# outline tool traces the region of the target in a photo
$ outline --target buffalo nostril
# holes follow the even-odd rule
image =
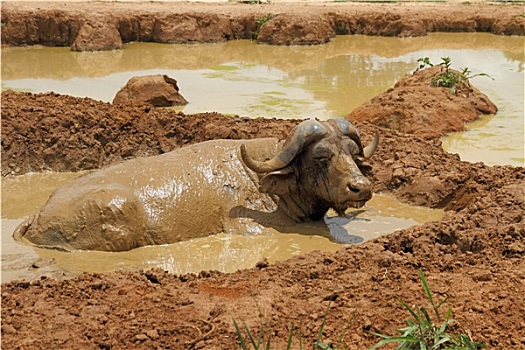
[[[361,192],[361,191],[360,189],[355,187],[349,186],[349,188],[352,192],[357,193]]]
[[[368,200],[372,197],[372,193],[370,188],[366,187],[358,187],[354,185],[354,186],[349,185],[348,188],[359,200]]]

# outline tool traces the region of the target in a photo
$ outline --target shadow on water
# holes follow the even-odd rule
[[[357,218],[358,215],[365,212],[365,210],[358,210],[347,214],[343,217],[325,217],[324,221],[326,225],[330,235],[334,241],[345,244],[356,244],[364,242],[365,238],[361,236],[350,234],[344,226],[349,224],[357,220],[371,221],[371,219],[363,218]]]

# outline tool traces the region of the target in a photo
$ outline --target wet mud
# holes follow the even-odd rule
[[[525,303],[525,171],[524,167],[496,166],[461,161],[457,155],[443,152],[439,140],[380,127],[367,121],[357,121],[356,125],[365,139],[377,130],[382,134],[379,148],[370,161],[375,192],[390,193],[406,203],[446,209],[442,220],[406,229],[359,245],[345,247],[335,252],[316,252],[271,264],[263,259],[252,268],[227,274],[211,270],[194,274],[174,275],[158,269],[140,272],[112,272],[100,274],[84,274],[69,280],[46,278],[34,281],[16,281],[2,284],[2,346],[6,348],[36,349],[61,348],[146,349],[157,348],[234,349],[238,347],[232,317],[248,326],[255,335],[260,328],[275,347],[285,348],[292,321],[297,330],[293,345],[299,348],[299,337],[309,347],[317,337],[321,324],[325,324],[322,338],[325,343],[336,341],[345,333],[343,343],[347,349],[365,349],[380,340],[370,332],[395,333],[395,329],[404,327],[408,314],[396,297],[411,305],[427,305],[417,269],[422,269],[436,298],[451,297],[446,305],[452,308],[456,323],[451,330],[465,333],[492,349],[525,349]],[[127,107],[55,94],[39,94],[4,92],[2,96],[2,176],[12,176],[34,171],[76,171],[101,167],[133,157],[162,153],[192,143],[215,138],[251,138],[267,136],[283,137],[299,121],[256,119],[226,116],[215,113],[188,115],[160,109]]]

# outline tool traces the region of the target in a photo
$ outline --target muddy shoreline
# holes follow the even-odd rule
[[[394,334],[396,329],[406,326],[407,311],[394,298],[398,298],[410,305],[428,305],[418,276],[418,268],[424,271],[431,289],[440,301],[447,295],[456,322],[450,332],[463,332],[492,349],[525,349],[525,304],[525,167],[489,166],[461,161],[457,155],[444,152],[436,136],[417,136],[359,121],[357,125],[366,142],[377,129],[382,137],[379,148],[371,160],[374,191],[391,193],[404,202],[446,209],[444,219],[400,231],[364,244],[345,247],[334,253],[316,252],[274,264],[262,261],[253,268],[229,274],[206,270],[198,274],[172,275],[158,269],[140,272],[115,272],[103,274],[86,274],[67,280],[44,278],[34,281],[15,281],[2,284],[2,347],[16,349],[91,348],[114,349],[237,349],[238,345],[231,317],[245,323],[255,334],[261,328],[274,347],[284,348],[292,322],[301,333],[303,346],[310,347],[324,321],[323,342],[337,341],[346,330],[343,342],[346,349],[366,349],[379,340],[372,332]],[[213,113],[191,115],[142,107],[115,106],[86,98],[78,98],[51,93],[41,94],[8,92],[2,92],[2,176],[12,176],[30,171],[93,169],[130,158],[161,153],[192,143],[214,138],[249,138],[267,136],[284,136],[298,121],[231,117]],[[368,23],[370,34],[385,35],[385,19],[397,18],[405,29],[412,25],[410,16],[427,24],[445,20],[449,30],[469,30],[464,23],[480,28],[500,28],[502,34],[523,26],[523,6],[500,4],[376,4],[258,5],[221,4],[198,4],[199,11],[234,18],[236,11],[256,19],[262,14],[288,10],[305,15],[350,12],[359,15],[369,10],[375,14],[358,23]],[[48,3],[13,3],[3,3],[2,20],[20,14],[18,25],[30,21],[15,44],[71,45],[75,29],[83,18],[97,16],[111,7],[110,16],[126,18],[125,13],[147,13],[144,18],[155,19],[159,10],[185,13],[195,11],[195,4],[120,3]],[[293,348],[299,348],[299,335],[297,330]],[[491,20],[478,20],[480,13]],[[425,23],[424,16],[435,17]]]
[[[522,6],[503,3],[412,3],[386,4],[352,3],[284,3],[254,4],[232,3],[142,2],[130,4],[115,2],[71,2],[4,2],[2,8],[1,21],[6,24],[2,28],[2,45],[20,46],[24,45],[73,46],[82,29],[82,40],[105,42],[97,47],[115,48],[115,40],[124,43],[135,41],[170,43],[191,43],[220,42],[239,39],[255,39],[261,43],[281,45],[295,44],[304,45],[325,43],[336,35],[358,34],[380,36],[420,36],[432,32],[486,32],[502,35],[525,35],[525,23]]]

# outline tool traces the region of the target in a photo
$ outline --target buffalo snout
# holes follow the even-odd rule
[[[362,176],[358,181],[354,181],[348,184],[349,189],[354,195],[358,201],[367,201],[371,199],[372,197],[372,188],[371,183],[366,177]]]

